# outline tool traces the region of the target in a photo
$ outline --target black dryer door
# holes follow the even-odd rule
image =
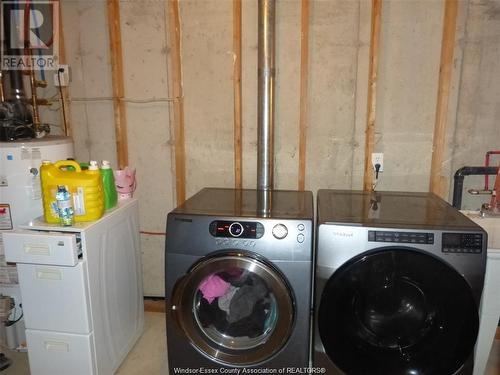
[[[272,264],[253,254],[234,251],[221,253],[204,258],[192,267],[188,273],[175,285],[172,297],[172,312],[179,327],[197,349],[215,361],[232,366],[242,366],[259,364],[279,352],[287,342],[291,334],[294,321],[294,302],[292,292],[286,279]]]
[[[381,374],[443,375],[454,374],[462,366],[471,354],[476,340],[479,325],[478,310],[468,283],[458,272],[441,260],[431,255],[405,248],[385,248],[359,255],[338,269],[327,282],[321,297],[318,314],[319,333],[326,352],[334,364],[347,374]]]

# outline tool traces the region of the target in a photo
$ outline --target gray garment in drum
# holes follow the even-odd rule
[[[265,284],[259,277],[250,276],[247,277],[253,283],[250,285],[246,283],[234,294],[231,300],[227,320],[230,324],[238,321],[251,315],[255,305],[258,301],[264,298],[268,294],[268,290]]]
[[[235,294],[240,288],[231,285],[224,295],[219,297],[218,300],[218,307],[223,311],[229,314],[230,308],[230,304],[232,299]]]

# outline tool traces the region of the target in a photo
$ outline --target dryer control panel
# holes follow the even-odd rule
[[[442,233],[442,252],[447,253],[476,253],[478,254],[482,252],[483,239],[483,235],[480,233]]]
[[[214,221],[210,223],[209,230],[210,234],[215,237],[243,238],[248,239],[254,239],[261,238],[264,234],[264,226],[260,223],[256,222],[230,221]]]

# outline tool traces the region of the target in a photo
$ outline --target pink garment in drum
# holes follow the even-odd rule
[[[202,293],[204,298],[210,303],[216,298],[224,295],[230,286],[231,284],[225,281],[220,277],[216,273],[209,276],[200,284],[199,289]]]

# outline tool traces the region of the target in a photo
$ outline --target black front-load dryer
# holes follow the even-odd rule
[[[326,368],[327,374],[416,375],[433,375],[472,374],[473,351],[479,327],[478,308],[483,286],[486,261],[487,235],[481,228],[435,195],[424,193],[385,192],[375,193],[354,191],[320,190],[318,194],[317,253],[315,280],[315,311],[314,366]]]

